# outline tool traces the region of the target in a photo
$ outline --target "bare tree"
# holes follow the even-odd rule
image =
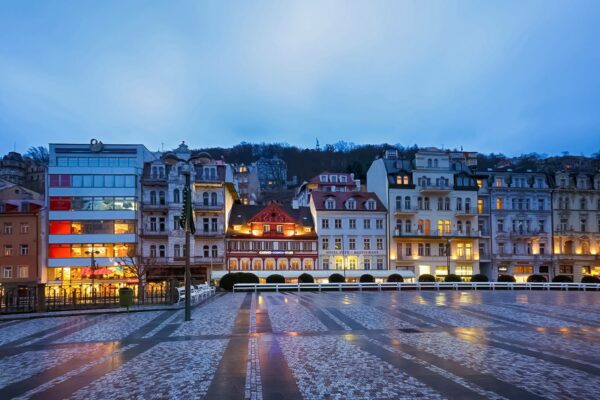
[[[38,165],[43,166],[47,166],[49,162],[49,152],[47,148],[43,146],[38,146],[34,147],[30,147],[24,155],[32,160]]]
[[[144,257],[141,255],[136,254],[134,249],[131,249],[126,256],[117,259],[118,264],[127,272],[135,276],[138,282],[138,301],[143,303],[144,299],[145,288],[147,281],[148,272],[155,267],[157,262],[156,257]]]

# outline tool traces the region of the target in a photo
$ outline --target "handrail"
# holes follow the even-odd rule
[[[403,289],[414,289],[418,290],[427,289],[432,289],[439,290],[443,289],[458,290],[463,290],[467,289],[476,290],[486,289],[491,290],[501,289],[514,290],[531,290],[535,289],[550,290],[600,290],[600,284],[596,283],[579,283],[545,282],[536,283],[530,282],[523,283],[507,282],[401,282],[364,283],[357,282],[353,283],[261,283],[257,284],[249,283],[238,283],[233,286],[233,292],[242,291],[276,290],[276,292],[294,290],[298,291],[305,290],[311,290],[336,289],[339,291],[346,289],[357,289],[361,291],[364,289],[376,289],[380,291],[383,289],[395,289],[399,291]]]

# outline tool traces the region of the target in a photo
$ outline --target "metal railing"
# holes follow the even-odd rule
[[[489,290],[563,290],[567,291],[572,290],[600,290],[600,284],[594,283],[564,283],[554,282],[534,283],[490,282],[412,282],[393,283],[391,282],[379,283],[360,283],[287,283],[271,284],[267,283],[259,284],[235,284],[233,288],[233,292],[251,291],[256,292],[264,290],[285,291],[300,291],[305,290],[314,291],[335,290],[339,291],[348,290],[399,290]]]

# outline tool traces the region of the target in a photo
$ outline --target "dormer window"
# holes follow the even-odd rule
[[[352,210],[356,209],[356,201],[353,199],[349,199],[346,203],[346,208]]]
[[[320,181],[323,182],[327,182],[327,176],[325,175],[320,175]]]
[[[408,185],[409,183],[409,177],[406,175],[398,175],[396,178],[396,183],[399,185]]]
[[[337,177],[336,175],[332,175],[330,176],[330,180],[332,183],[336,183],[337,181]]]
[[[376,208],[376,204],[374,200],[371,199],[366,202],[366,208],[369,210],[375,210]]]
[[[340,177],[339,181],[341,182],[345,182],[347,181],[347,177],[345,176],[340,176]]]
[[[328,209],[335,209],[335,200],[330,198],[331,199],[327,199],[325,203],[325,208]]]

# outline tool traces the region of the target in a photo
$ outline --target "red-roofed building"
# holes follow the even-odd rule
[[[299,206],[309,206],[310,202],[311,193],[316,191],[323,192],[354,192],[362,190],[361,189],[360,179],[354,179],[354,174],[350,173],[341,173],[325,171],[305,182],[297,189],[294,201]]]

